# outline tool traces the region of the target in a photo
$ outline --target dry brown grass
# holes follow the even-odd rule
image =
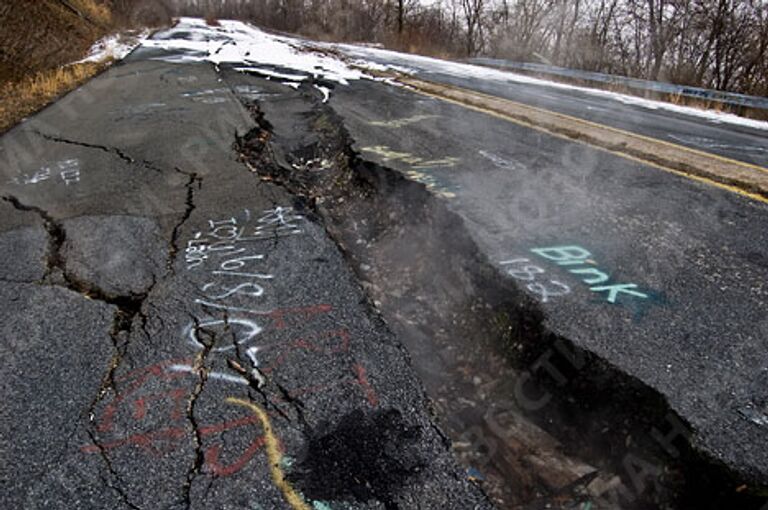
[[[667,100],[671,103],[677,105],[684,105],[685,99],[680,93],[676,93],[674,94],[670,94],[667,96]]]
[[[401,34],[392,34],[383,41],[385,47],[392,50],[427,56],[435,58],[450,60],[460,58],[460,55],[444,47],[441,43],[430,38],[429,34],[425,34],[415,30],[406,30]]]
[[[52,69],[81,58],[95,41],[110,30],[106,25],[99,25],[91,17],[104,19],[109,11],[104,11],[105,6],[92,0],[68,0],[64,2],[57,0],[15,0],[10,6],[0,10],[0,68],[0,82],[20,80],[41,71]]]
[[[103,27],[109,27],[112,23],[112,15],[108,5],[104,3],[98,3],[93,0],[69,0],[70,4],[92,22],[102,26]]]
[[[0,56],[0,132],[4,131],[27,116],[83,82],[104,67],[106,63],[86,63],[66,65],[83,57],[94,42],[115,28],[109,0],[15,0],[12,4],[0,6]]]
[[[80,85],[108,65],[107,61],[95,63],[91,62],[74,64],[50,70],[41,71],[23,79],[3,84],[0,88],[0,133],[5,131],[27,116],[45,106],[60,96]]]

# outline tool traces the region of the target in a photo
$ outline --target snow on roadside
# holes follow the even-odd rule
[[[91,47],[87,56],[74,63],[101,62],[110,59],[117,60],[121,60],[146,39],[150,33],[147,29],[135,35],[121,34],[115,34],[107,36],[95,42]]]
[[[315,85],[315,89],[316,88],[323,94],[323,98],[322,102],[326,104],[330,97],[330,89],[326,87],[317,85]]]
[[[226,20],[220,20],[220,26],[208,26],[204,20],[193,18],[181,18],[175,27],[162,33],[161,38],[150,39],[143,42],[142,47],[166,50],[169,54],[153,58],[175,62],[187,62],[206,61],[216,64],[227,63],[242,64],[241,70],[266,75],[269,71],[255,68],[247,70],[247,66],[270,66],[281,69],[287,69],[304,74],[300,76],[290,75],[290,81],[302,81],[310,76],[321,78],[343,84],[348,84],[350,80],[355,80],[367,77],[361,70],[354,69],[341,60],[328,55],[315,52],[305,51],[301,40],[288,37],[269,34],[242,22]],[[271,75],[276,78],[284,78],[286,74],[276,72]]]
[[[293,87],[311,77],[320,78],[346,85],[349,81],[361,79],[382,80],[373,76],[376,72],[395,71],[408,74],[439,73],[457,77],[493,81],[500,83],[521,83],[578,92],[611,99],[615,101],[648,109],[669,111],[717,123],[746,126],[755,129],[768,130],[768,122],[744,118],[733,114],[677,105],[604,90],[566,84],[527,76],[509,71],[397,52],[367,45],[359,45],[315,42],[292,37],[267,33],[251,25],[238,21],[220,20],[220,26],[209,26],[200,18],[180,18],[176,26],[140,43],[143,47],[164,50],[164,54],[151,58],[178,63],[207,61],[215,64],[228,63],[241,65],[236,69],[291,82]],[[383,79],[391,84],[398,85],[393,80]]]
[[[273,78],[292,81],[304,81],[308,76],[275,72],[270,70],[257,67],[235,67],[234,70],[241,72],[257,74],[264,76],[268,79]]]
[[[710,122],[745,126],[756,129],[768,130],[768,122],[741,117],[734,114],[672,104],[604,90],[573,85],[532,77],[504,70],[504,71],[476,65],[460,63],[366,46],[348,44],[316,43],[328,48],[339,51],[350,57],[361,60],[359,65],[365,67],[364,62],[372,60],[380,63],[384,61],[390,64],[404,67],[412,70],[440,73],[462,78],[472,78],[507,83],[521,83],[553,88],[576,91],[592,95],[604,97],[627,104],[654,110],[664,110],[708,120]]]

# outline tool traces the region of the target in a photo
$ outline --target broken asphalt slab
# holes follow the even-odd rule
[[[374,311],[317,217],[297,198],[251,174],[231,149],[237,135],[254,127],[253,120],[210,65],[177,65],[137,60],[113,68],[6,134],[0,144],[3,201],[0,243],[16,258],[2,269],[3,358],[2,479],[3,502],[11,508],[490,508],[489,503],[452,459],[446,441],[427,414],[427,400],[401,346]]]
[[[581,414],[597,416],[614,405],[625,406],[631,421],[648,422],[644,436],[678,458],[685,441],[719,468],[737,473],[726,491],[734,491],[743,482],[756,488],[768,484],[768,430],[765,426],[768,364],[766,345],[768,329],[764,282],[768,280],[765,251],[766,204],[656,170],[580,144],[565,141],[447,103],[360,80],[335,91],[329,104],[341,117],[361,156],[395,169],[442,198],[448,210],[461,217],[466,230],[501,279],[525,291],[542,313],[541,335],[516,340],[513,348],[524,368],[560,393],[580,395]],[[644,387],[660,398],[640,406]],[[632,391],[621,393],[621,373]],[[695,456],[684,458],[688,466],[696,465]]]

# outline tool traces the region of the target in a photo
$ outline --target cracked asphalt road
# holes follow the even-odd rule
[[[0,270],[1,408],[0,427],[0,489],[4,508],[264,508],[490,508],[489,502],[452,459],[447,441],[428,415],[426,397],[404,350],[374,310],[322,224],[301,199],[251,173],[232,148],[236,138],[256,126],[247,111],[210,65],[174,65],[138,58],[115,67],[7,133],[0,142],[0,243],[7,256]],[[218,101],[194,101],[196,92],[211,93]]]
[[[0,450],[9,460],[0,469],[0,490],[11,507],[36,508],[490,508],[488,501],[453,459],[410,362],[428,377],[443,418],[462,423],[471,404],[447,402],[457,395],[478,395],[499,370],[505,381],[494,392],[535,414],[544,400],[541,423],[559,423],[569,447],[582,454],[585,444],[611,435],[599,474],[611,476],[619,467],[625,498],[647,509],[658,483],[687,476],[710,508],[746,492],[752,509],[766,486],[768,406],[765,347],[765,205],[408,91],[366,81],[333,87],[329,104],[311,84],[291,86],[201,63],[173,64],[153,60],[162,50],[141,51],[6,134],[0,141],[0,243],[8,257],[0,272],[0,319],[3,351]],[[548,504],[538,491],[547,466],[509,459],[535,509]],[[466,361],[499,340],[521,373],[480,363],[468,373]],[[517,438],[481,409],[457,428],[480,422],[491,438],[514,442]],[[548,490],[555,500],[577,481],[555,478]],[[676,460],[635,457],[652,445]],[[545,404],[554,392],[562,398],[558,406]],[[409,351],[388,330],[394,328]]]

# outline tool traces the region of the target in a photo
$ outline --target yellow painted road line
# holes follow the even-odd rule
[[[550,115],[566,120],[583,124],[604,130],[611,131],[624,136],[628,136],[650,142],[664,145],[679,150],[705,157],[719,160],[731,164],[744,167],[748,169],[768,173],[768,168],[737,160],[716,154],[696,149],[660,139],[628,131],[565,114],[535,106],[529,105],[512,100],[479,92],[472,91],[468,89],[466,90],[474,95],[494,100],[501,100],[512,105],[522,108],[536,111],[543,114]]]
[[[281,467],[282,457],[278,440],[272,428],[271,423],[267,414],[261,407],[251,402],[233,397],[229,397],[225,401],[229,403],[242,406],[248,408],[259,418],[263,430],[270,471],[274,483],[281,491],[286,500],[294,510],[311,510],[300,494],[294,490],[290,483],[286,480]]]
[[[746,185],[741,186],[737,183],[722,182],[706,175],[684,171],[634,155],[561,133],[540,125],[489,108],[468,103],[420,88],[417,83],[424,81],[401,77],[397,80],[419,94],[431,97],[502,119],[509,122],[565,140],[579,143],[622,158],[729,191],[763,203],[768,203],[768,189],[762,188],[760,193],[747,189]],[[677,145],[669,142],[639,135],[576,118],[489,95],[452,87],[448,87],[438,84],[429,84],[438,88],[451,89],[485,99],[506,103],[524,110],[533,110],[542,114],[556,117],[602,130],[610,131],[619,135],[643,140],[651,144],[659,144],[702,157],[720,161],[752,171],[757,170],[762,173],[768,173],[768,169],[761,167]],[[722,176],[726,181],[729,176]]]

